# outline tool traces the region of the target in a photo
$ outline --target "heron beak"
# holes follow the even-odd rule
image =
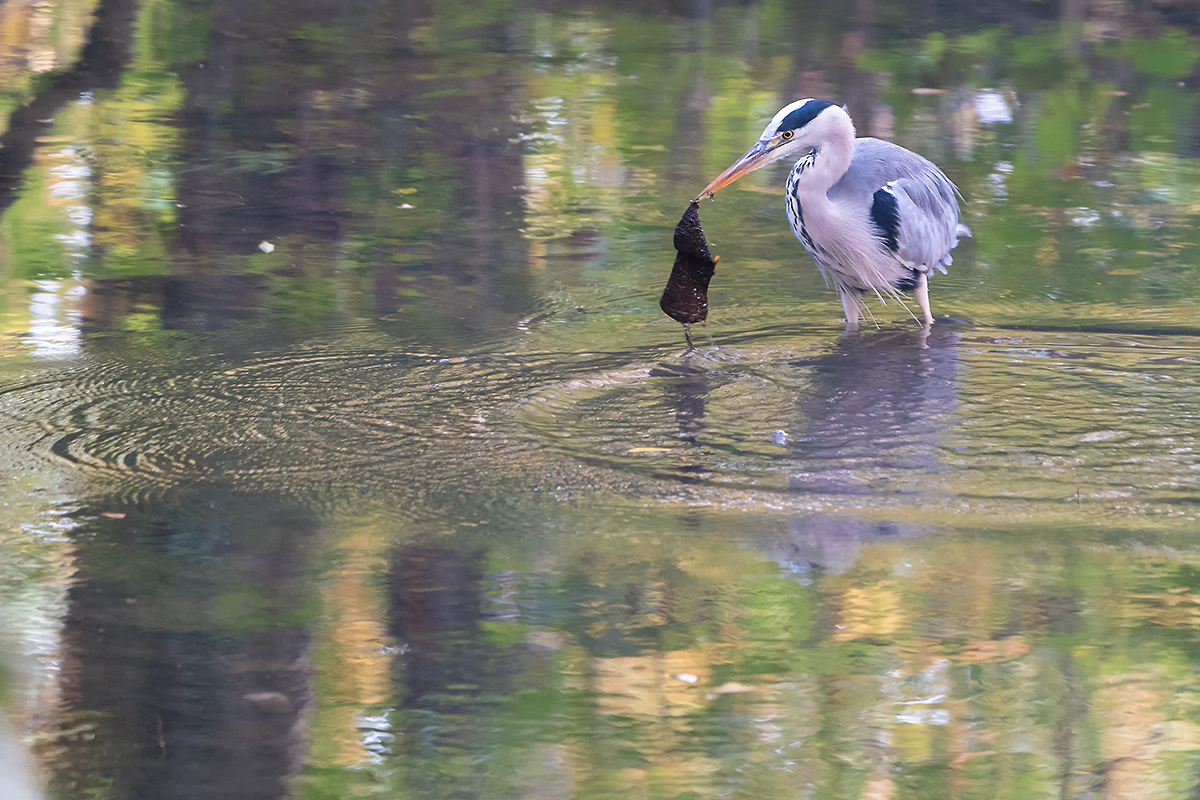
[[[760,141],[708,184],[705,188],[696,198],[696,202],[702,199],[713,197],[716,192],[748,173],[770,163],[772,154],[776,148]]]

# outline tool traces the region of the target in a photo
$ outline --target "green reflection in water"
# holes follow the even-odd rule
[[[586,531],[564,531],[534,564],[527,555],[483,554],[471,536],[404,545],[392,559],[386,600],[364,601],[350,569],[338,581],[349,592],[329,595],[341,632],[325,640],[325,657],[337,668],[317,679],[328,701],[315,723],[326,749],[298,783],[306,796],[327,796],[355,788],[404,796],[519,795],[535,788],[568,796],[719,796],[937,796],[954,791],[982,797],[1080,796],[1107,786],[1120,793],[1155,785],[1168,796],[1194,784],[1198,728],[1190,695],[1194,669],[1194,558],[1158,548],[1118,550],[1078,532],[1060,542],[1008,530],[964,536],[907,538],[901,528],[871,532],[851,518],[809,517],[747,544],[740,520],[639,513],[636,517],[610,514],[610,525],[590,521]],[[858,555],[844,571],[814,565],[837,557],[842,546]],[[373,615],[391,602],[390,639]],[[398,649],[369,651],[354,631]]]
[[[652,9],[535,11],[506,2],[294,7],[158,0],[138,5],[122,80],[61,110],[3,223],[0,461],[22,503],[5,510],[0,598],[33,626],[3,632],[15,653],[38,641],[39,678],[10,701],[43,763],[51,796],[342,796],[977,797],[1191,796],[1200,748],[1195,702],[1197,403],[1196,37],[1171,16],[1130,32],[1112,9],[1060,24],[1042,7],[954,8],[934,26],[907,3],[724,6],[694,17]],[[883,328],[842,340],[837,306],[785,226],[781,169],[757,173],[702,212],[721,265],[712,290],[711,346],[685,359],[678,329],[656,311],[674,223],[693,193],[748,145],[781,102],[808,94],[846,101],[862,132],[897,140],[938,160],[962,188],[974,237],[932,289],[936,313],[953,317],[922,337],[893,306],[878,311]],[[41,537],[69,507],[71,536]]]

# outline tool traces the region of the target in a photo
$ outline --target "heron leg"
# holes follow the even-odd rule
[[[928,277],[926,272],[920,272],[914,291],[915,298],[922,312],[925,326],[931,326],[934,322],[931,312],[928,290]]]
[[[851,290],[847,290],[839,292],[846,317],[847,330],[858,330],[861,313],[860,308],[860,294]]]

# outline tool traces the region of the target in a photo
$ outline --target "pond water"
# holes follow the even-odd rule
[[[823,2],[358,2],[281,4],[226,0],[50,0],[0,8],[0,477],[0,796],[6,798],[865,798],[1195,797],[1200,780],[1200,22],[1189,4]],[[861,133],[897,141],[937,161],[961,189],[971,238],[930,286],[937,323],[927,332],[892,301],[856,334],[788,228],[781,193],[787,165],[755,172],[700,209],[718,265],[695,351],[657,305],[672,264],[671,232],[691,197],[751,144],[780,105],[805,96],[845,102]]]

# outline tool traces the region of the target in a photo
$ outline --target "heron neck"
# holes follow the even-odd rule
[[[853,156],[854,144],[854,129],[848,125],[846,130],[839,130],[824,142],[816,147],[812,155],[796,165],[803,172],[797,183],[797,192],[803,202],[822,201],[828,202],[827,192],[848,170]]]

